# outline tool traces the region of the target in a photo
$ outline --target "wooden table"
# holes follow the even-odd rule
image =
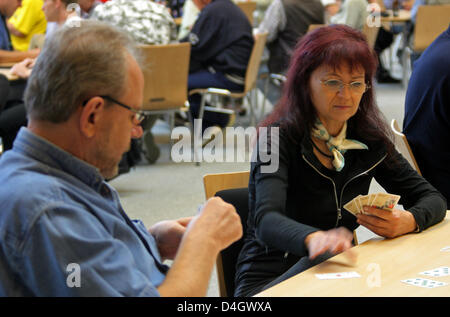
[[[444,266],[450,267],[450,252],[441,251],[443,247],[450,246],[450,211],[447,211],[446,218],[441,222],[420,233],[413,233],[392,239],[384,239],[380,238],[371,240],[352,248],[358,255],[358,260],[356,266],[350,266],[344,255],[340,254],[256,295],[258,297],[294,297],[298,296],[323,297],[400,296],[419,296],[423,297],[450,296],[450,275],[442,277],[427,277],[418,273]],[[447,285],[430,289],[414,286],[401,282],[406,279],[420,277],[448,283]],[[356,271],[361,277],[357,278],[326,280],[319,280],[314,274],[345,272]]]
[[[19,78],[18,76],[14,75],[13,76],[10,72],[10,68],[0,68],[0,74],[3,74],[7,79],[11,81],[18,80]]]

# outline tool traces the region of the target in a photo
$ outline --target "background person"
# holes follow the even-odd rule
[[[191,43],[191,50],[188,83],[188,90],[211,87],[227,89],[231,91],[243,91],[246,70],[254,42],[250,22],[241,9],[229,0],[193,0],[200,13],[189,35],[180,41]],[[203,116],[202,129],[217,125],[223,128],[232,123],[232,117],[229,110],[222,112],[218,108],[217,111],[205,111]],[[189,95],[190,109],[193,118],[198,118],[201,98],[200,94]]]
[[[0,0],[0,49],[0,63],[4,63],[17,62],[24,60],[26,58],[34,58],[39,54],[39,50],[37,49],[32,50],[24,52],[18,51],[14,51],[11,41],[10,35],[7,27],[6,20],[12,16],[16,10],[21,4],[21,0]]]
[[[22,51],[26,51],[28,50],[33,36],[37,34],[45,34],[47,22],[42,10],[43,2],[42,0],[22,0],[22,6],[18,8],[12,17],[8,21],[7,25],[11,35],[12,44],[15,50]]]
[[[447,198],[447,209],[450,209],[450,168],[448,162],[450,162],[450,151],[448,144],[450,137],[450,58],[448,54],[450,47],[450,26],[427,48],[416,62],[408,86],[405,103],[405,114],[403,122],[403,131],[407,138],[423,176]]]

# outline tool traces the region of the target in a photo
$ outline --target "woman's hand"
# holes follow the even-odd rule
[[[363,206],[365,214],[357,214],[357,222],[377,234],[387,238],[393,238],[416,230],[417,224],[413,215],[408,211],[394,209],[391,211],[367,206]]]
[[[338,228],[325,231],[317,231],[308,235],[305,240],[305,245],[307,246],[309,253],[309,258],[312,259],[328,251],[329,252],[335,254],[348,250],[352,247],[353,234],[347,229],[343,227]]]
[[[11,68],[10,73],[19,77],[22,78],[26,79],[31,75],[32,69],[35,63],[36,59],[28,58],[16,64]]]

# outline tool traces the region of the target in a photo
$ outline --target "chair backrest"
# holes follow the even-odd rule
[[[370,27],[367,23],[364,23],[363,29],[362,33],[366,36],[367,41],[369,45],[369,47],[374,48],[376,40],[380,27],[381,26],[374,26]]]
[[[406,137],[400,130],[397,122],[394,118],[391,122],[391,130],[393,131],[395,138],[395,144],[397,149],[405,158],[416,171],[421,175],[421,173],[418,165],[416,160],[415,159],[412,151],[409,145],[408,141]]]
[[[253,18],[253,13],[255,10],[257,5],[256,1],[252,1],[244,0],[245,1],[240,1],[236,2],[236,5],[242,10],[249,20],[251,25],[253,26],[254,19]]]
[[[158,45],[138,45],[142,52],[144,59],[144,100],[142,108],[145,110],[163,110],[183,107],[187,99],[187,84],[189,68],[190,52],[190,43],[174,43],[176,44]]]
[[[380,7],[380,11],[382,12],[386,11],[386,7],[383,0],[376,0],[376,2],[379,6]]]
[[[204,183],[206,200],[214,196],[219,196],[225,201],[233,205],[241,218],[244,233],[245,235],[247,225],[248,205],[248,191],[249,171],[239,172],[212,174],[205,175],[203,179]],[[243,237],[235,242],[227,248],[221,251],[217,259],[216,264],[220,296],[224,297],[229,296],[233,296],[235,287],[234,282],[236,267],[236,262],[241,249],[243,245]]]
[[[450,20],[450,5],[423,5],[418,7],[414,32],[414,39],[413,50],[416,52],[424,51],[438,36],[448,28]]]
[[[254,39],[254,44],[248,64],[245,77],[245,88],[244,92],[247,92],[253,89],[256,85],[261,60],[265,46],[268,33],[267,32],[263,33],[258,33],[254,35],[255,41]]]
[[[45,34],[34,34],[31,39],[30,41],[29,50],[35,49],[37,48],[42,49],[44,45],[45,41]]]

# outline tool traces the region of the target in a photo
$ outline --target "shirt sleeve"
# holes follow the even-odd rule
[[[18,8],[15,13],[10,19],[9,22],[13,24],[15,28],[23,34],[28,35],[31,31],[35,24],[39,12],[37,6],[33,2],[37,1],[26,1],[24,5]]]
[[[284,8],[281,0],[274,0],[269,7],[266,12],[263,20],[260,25],[258,29],[258,33],[268,32],[267,41],[269,43],[275,40],[277,36],[277,33],[285,29],[286,25],[286,16]]]
[[[366,12],[366,8],[364,2],[357,0],[346,0],[343,4],[342,10],[335,15],[336,16],[331,17],[331,22],[337,24],[344,24],[349,26],[353,28],[359,29],[361,26],[361,22],[364,17],[361,15]]]
[[[196,58],[201,56],[200,60],[201,59],[205,61],[216,55],[216,52],[212,49],[218,45],[213,45],[217,40],[217,35],[221,29],[222,21],[214,19],[211,15],[205,14],[201,14],[204,12],[201,12],[198,19],[194,25],[191,31],[188,36],[188,40],[191,44],[191,58]]]

